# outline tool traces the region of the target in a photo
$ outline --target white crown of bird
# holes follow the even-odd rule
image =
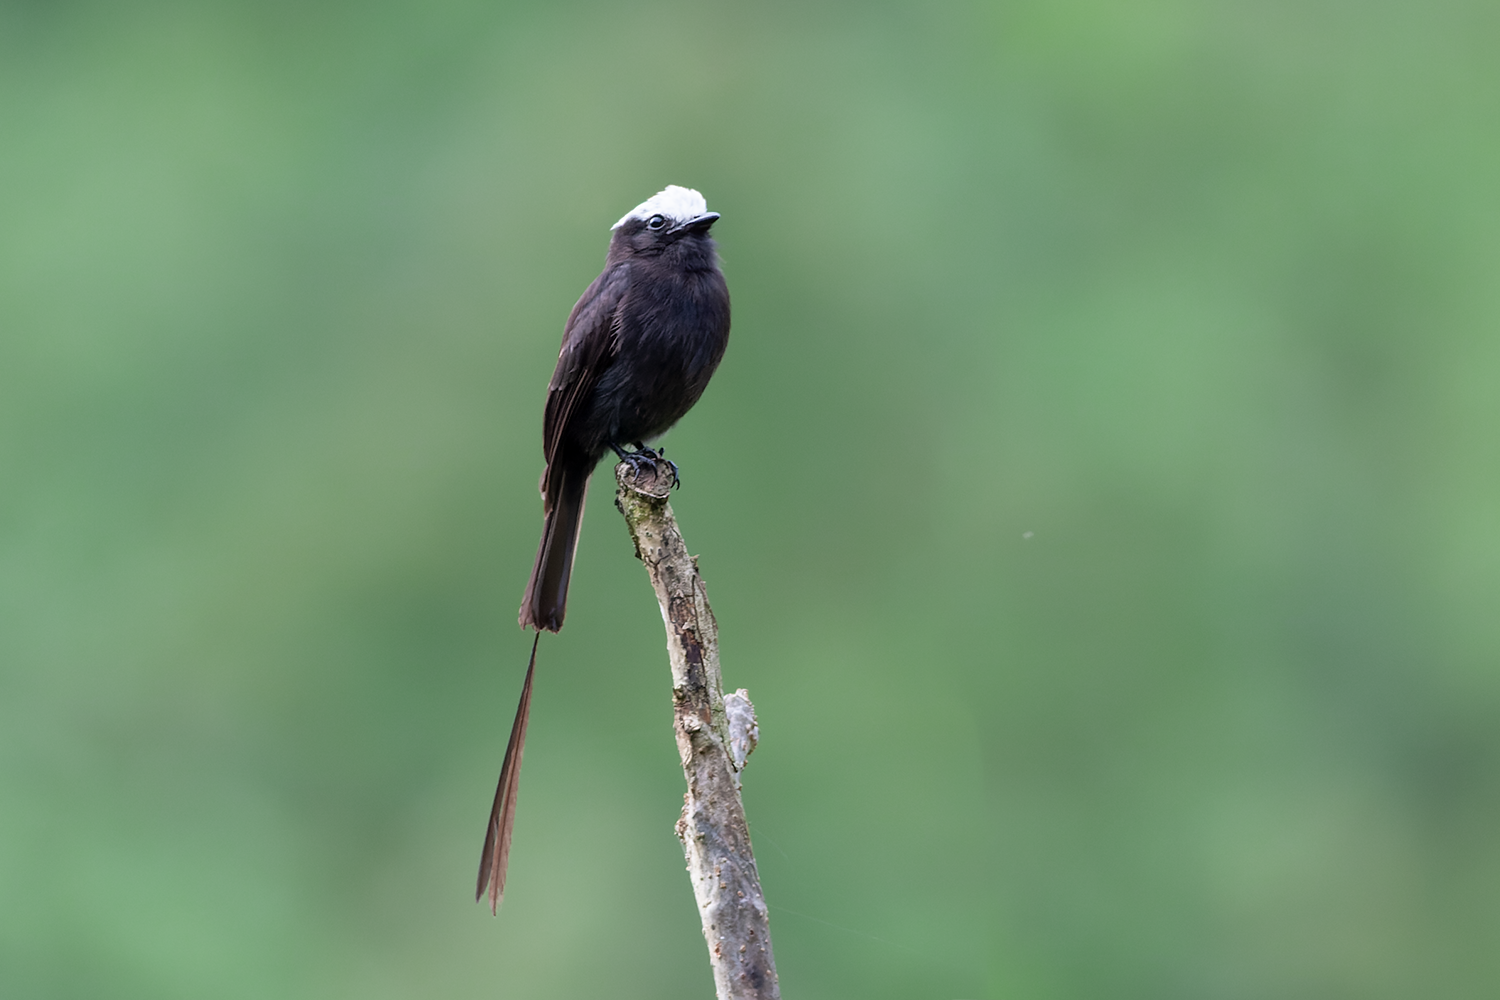
[[[697,190],[669,184],[665,189],[639,205],[620,219],[611,229],[617,229],[631,219],[647,220],[654,215],[661,215],[680,225],[707,213],[705,197]]]

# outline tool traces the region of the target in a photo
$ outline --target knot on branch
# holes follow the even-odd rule
[[[724,708],[729,731],[731,756],[736,773],[743,770],[747,759],[758,743],[758,721],[746,689],[742,688],[724,696]]]

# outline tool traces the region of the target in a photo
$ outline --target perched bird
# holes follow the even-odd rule
[[[537,631],[492,810],[479,871],[476,902],[487,893],[494,912],[503,895],[539,632],[558,632],[564,620],[568,587],[589,480],[597,463],[609,450],[638,470],[666,460],[646,444],[670,428],[697,402],[725,352],[730,328],[730,298],[709,231],[720,215],[709,211],[701,193],[672,184],[626,214],[614,225],[604,270],[577,300],[565,326],[559,359],[548,389],[543,422],[543,453],[546,464],[540,480],[545,525],[519,614],[520,625]]]

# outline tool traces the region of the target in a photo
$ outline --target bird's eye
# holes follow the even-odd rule
[[[651,230],[661,230],[666,224],[666,220],[663,216],[658,214],[651,217],[647,223],[647,228]]]

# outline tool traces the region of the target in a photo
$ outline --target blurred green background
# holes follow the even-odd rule
[[[660,618],[606,490],[594,493],[565,632],[543,641],[509,892],[498,921],[470,900],[479,847],[528,644],[514,617],[539,530],[540,412],[564,317],[601,265],[611,222],[669,181],[701,188],[713,209],[736,312],[730,352],[706,398],[666,442],[684,473],[676,510],[712,588],[729,685],[749,687],[763,726],[745,789],[787,998],[1489,998],[1500,975],[1500,142],[1500,7],[1488,2],[589,3],[96,2],[0,3],[0,996],[22,998],[708,997],[712,984],[673,825],[681,801]]]

